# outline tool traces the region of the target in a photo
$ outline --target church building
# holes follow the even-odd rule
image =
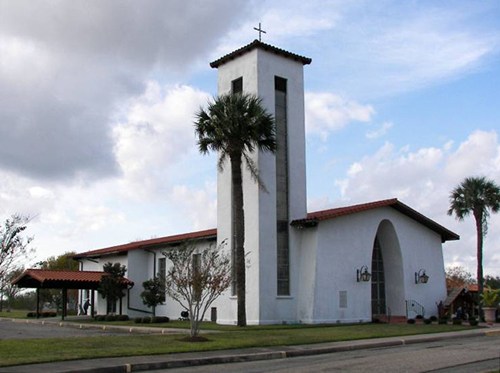
[[[437,314],[437,304],[446,298],[445,272],[442,249],[443,242],[460,239],[458,235],[404,204],[396,198],[307,213],[304,100],[304,67],[312,60],[256,40],[251,43],[211,63],[210,67],[218,69],[218,94],[245,92],[259,95],[264,106],[275,118],[277,149],[276,154],[256,152],[252,155],[266,190],[259,187],[247,170],[243,168],[246,270],[246,308],[248,324],[307,323],[346,323],[413,318],[419,315],[427,317]],[[126,266],[128,279],[135,283],[125,298],[122,312],[132,316],[143,316],[151,312],[141,301],[142,283],[156,275],[166,273],[169,263],[161,253],[188,240],[201,248],[226,241],[226,249],[232,254],[233,243],[231,183],[230,166],[218,171],[217,192],[218,228],[135,242],[76,254],[82,271],[101,271],[106,262],[120,263]],[[236,324],[237,302],[234,285],[213,303],[210,318],[222,324]],[[165,304],[156,308],[156,314],[178,318],[182,308],[168,297]],[[96,299],[97,311],[101,315],[117,305],[108,305],[99,295]]]

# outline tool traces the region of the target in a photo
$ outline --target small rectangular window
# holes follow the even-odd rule
[[[244,92],[243,91],[243,78],[241,77],[237,79],[236,79],[231,82],[231,90],[232,94],[236,94]]]

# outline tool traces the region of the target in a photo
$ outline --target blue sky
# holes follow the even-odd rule
[[[467,176],[484,175],[500,183],[500,4],[496,1],[307,1],[171,1],[50,1],[0,0],[0,180],[0,218],[19,212],[33,216],[29,232],[35,236],[36,255],[30,263],[71,250],[80,251],[216,226],[216,157],[197,154],[192,123],[194,112],[216,93],[216,72],[208,63],[258,37],[253,28],[262,21],[264,42],[313,59],[312,65],[305,66],[308,210],[313,211],[344,205],[395,197],[461,235],[462,240],[444,245],[445,265],[461,265],[475,273],[475,233],[472,219],[461,223],[446,215],[449,191]],[[485,245],[485,273],[500,276],[500,218],[493,215]]]

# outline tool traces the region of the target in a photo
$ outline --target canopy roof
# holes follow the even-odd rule
[[[97,289],[102,277],[108,274],[102,271],[65,271],[34,269],[27,269],[11,283],[21,288],[28,288],[77,289]],[[126,278],[123,278],[121,283],[124,288],[131,287],[135,284]]]

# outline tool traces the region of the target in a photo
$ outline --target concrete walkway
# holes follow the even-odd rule
[[[382,338],[352,341],[335,342],[294,346],[279,346],[260,348],[252,348],[216,351],[185,353],[178,353],[162,355],[138,356],[78,360],[50,363],[34,364],[0,368],[1,373],[15,373],[41,371],[57,373],[70,372],[100,373],[133,372],[160,369],[249,361],[277,359],[362,349],[396,346],[401,346],[409,344],[477,336],[500,335],[500,325],[490,326],[483,328],[453,332],[397,337]],[[162,329],[142,327],[129,331],[130,327],[112,326],[106,328],[119,328],[122,332],[167,333],[178,333],[180,329]],[[79,327],[79,324],[69,322],[62,326]]]

